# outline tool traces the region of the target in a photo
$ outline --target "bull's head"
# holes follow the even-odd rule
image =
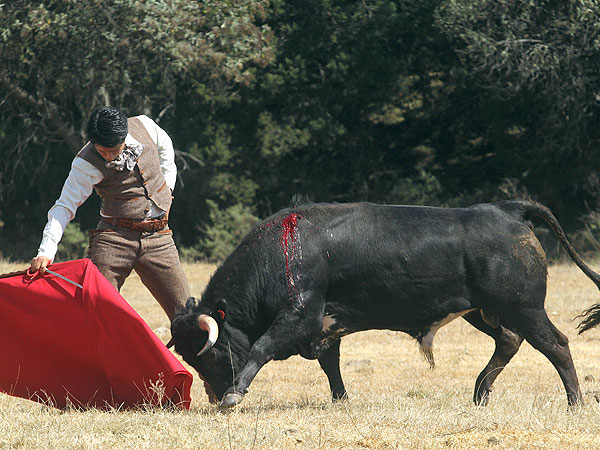
[[[218,301],[212,308],[202,302],[197,302],[195,298],[190,298],[186,305],[186,309],[176,315],[171,324],[172,341],[175,346],[175,351],[181,355],[185,361],[197,371],[204,384],[211,403],[216,403],[221,400],[226,390],[232,386],[234,373],[242,367],[247,357],[247,339],[235,328],[228,323],[227,310],[225,300]]]

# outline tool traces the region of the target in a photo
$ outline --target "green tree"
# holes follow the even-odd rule
[[[459,161],[457,167],[471,174],[477,173],[494,185],[501,185],[501,178],[508,178],[520,189],[547,203],[567,221],[579,220],[587,210],[598,210],[600,196],[596,170],[600,137],[598,126],[600,81],[600,42],[597,35],[600,22],[600,3],[587,0],[571,2],[537,1],[502,1],[486,2],[463,0],[442,3],[435,18],[441,31],[448,37],[465,70],[464,81],[471,86],[473,97],[471,103],[476,120],[465,123],[462,130],[478,130],[477,135],[468,136],[462,132],[464,142],[474,139],[476,154],[488,162],[461,161],[460,147],[448,157]]]
[[[300,2],[274,0],[267,21],[276,36],[275,63],[257,72],[257,82],[244,89],[239,110],[246,112],[241,138],[250,144],[253,165],[258,187],[257,200],[261,216],[287,204],[292,195],[299,193],[318,201],[342,201],[411,202],[418,198],[429,203],[442,203],[442,190],[437,188],[435,159],[440,145],[445,145],[442,128],[438,128],[451,106],[452,80],[449,75],[460,62],[444,36],[435,30],[434,13],[439,2],[345,1],[309,0]],[[420,186],[428,179],[428,194],[416,196],[400,188],[407,185]]]
[[[371,1],[367,2],[314,0],[301,1],[274,1],[267,20],[277,39],[275,63],[258,72],[257,82],[246,89],[240,109],[247,112],[242,138],[252,144],[261,216],[280,207],[297,191],[317,200],[362,200],[456,205],[501,199],[511,195],[532,196],[548,204],[572,226],[587,210],[600,208],[597,174],[599,65],[597,32],[600,14],[599,3],[583,0],[566,4],[552,1],[484,2],[467,0],[437,2]]]
[[[176,144],[180,177],[171,218],[178,242],[189,248],[188,256],[221,259],[247,224],[288,205],[295,193],[316,201],[367,201],[455,206],[527,195],[548,204],[571,231],[600,210],[600,182],[597,173],[600,42],[598,38],[600,7],[594,0],[555,1],[397,0],[340,0],[203,1],[176,0],[89,2],[16,0],[0,8],[0,144],[7,156],[0,159],[0,221],[3,235],[18,236],[10,245],[26,245],[28,234],[37,237],[45,219],[41,213],[57,195],[73,154],[83,142],[82,122],[95,104],[112,103],[130,113],[145,113],[158,120],[171,133]],[[79,219],[82,229],[93,227],[97,206],[93,201],[85,204]]]

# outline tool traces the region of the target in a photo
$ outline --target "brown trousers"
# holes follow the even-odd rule
[[[190,293],[188,282],[179,260],[179,255],[172,236],[172,231],[168,228],[154,233],[138,232],[123,228],[112,227],[101,221],[96,230],[90,231],[90,240],[88,252],[88,256],[113,286],[119,291],[125,280],[133,269],[137,272],[141,280],[158,302],[171,320],[178,311],[184,308]]]

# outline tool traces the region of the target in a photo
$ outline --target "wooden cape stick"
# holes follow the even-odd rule
[[[4,274],[0,274],[0,278],[5,278],[15,276],[23,275],[27,274],[28,270],[21,270],[23,271],[18,271]]]

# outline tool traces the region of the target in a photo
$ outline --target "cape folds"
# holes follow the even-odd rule
[[[0,391],[60,408],[69,406],[103,408],[148,405],[175,405],[181,408],[189,409],[192,375],[165,346],[144,321],[103,276],[88,258],[51,265],[51,270],[83,286],[82,289],[52,274],[36,275],[31,279],[25,274],[0,279]]]

